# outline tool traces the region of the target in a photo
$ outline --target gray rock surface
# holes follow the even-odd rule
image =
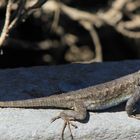
[[[62,91],[66,92],[83,88],[101,83],[115,79],[127,74],[135,72],[140,69],[140,61],[125,61],[121,62],[96,63],[92,64],[73,64],[61,66],[53,66],[49,67],[45,66],[28,68],[8,69],[0,70],[0,101],[14,100],[25,99],[40,97],[50,95],[55,93],[57,94]],[[50,123],[51,118],[56,116],[62,110],[40,109],[34,109],[0,108],[0,140],[56,140],[60,139],[61,130],[63,126],[63,120],[58,120],[53,123]],[[84,123],[74,122],[79,127],[76,129],[72,128],[73,135],[75,140],[132,140],[140,140],[140,120],[129,118],[124,110],[124,104],[120,105],[122,106],[103,112],[90,112],[89,119]],[[68,140],[70,139],[70,134],[67,128],[65,134],[65,139]]]

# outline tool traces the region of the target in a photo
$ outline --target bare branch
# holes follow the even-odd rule
[[[47,0],[38,0],[35,4],[30,7],[27,7],[29,8],[25,10],[25,5],[27,1],[26,0],[22,0],[18,1],[18,7],[15,12],[14,14],[15,16],[13,20],[11,22],[10,19],[11,21],[10,17],[11,19],[12,4],[16,1],[14,0],[8,0],[8,2],[6,10],[6,16],[4,25],[0,38],[0,46],[1,48],[4,43],[9,34],[9,33],[18,22],[23,17],[25,17],[21,15],[27,15],[30,10],[38,8],[42,6]]]
[[[12,1],[14,0],[9,0],[7,5],[6,16],[4,25],[0,38],[0,46],[1,48],[3,44],[8,36],[9,29],[8,28],[10,21],[11,11],[12,5]]]
[[[24,8],[24,7],[26,0],[20,0],[19,2],[19,6],[17,7],[19,7],[17,11],[16,12],[17,14],[13,20],[12,22],[11,20],[11,22],[8,28],[9,28],[10,31],[15,25],[16,25],[19,20],[22,13],[22,11]]]
[[[87,30],[88,30],[89,33],[95,46],[95,58],[94,59],[90,61],[90,63],[93,62],[102,62],[103,57],[102,56],[102,49],[99,37],[96,31],[93,26],[93,25],[88,22],[85,21],[81,21],[80,24]]]

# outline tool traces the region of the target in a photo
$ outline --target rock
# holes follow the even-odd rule
[[[8,69],[0,70],[0,100],[3,101],[16,100],[20,100],[45,96],[53,94],[59,94],[63,91],[64,92],[81,89],[90,86],[112,80],[131,73],[135,72],[140,69],[140,61],[125,61],[121,62],[108,62],[104,63],[84,64],[73,64],[58,66],[45,66],[26,68]],[[61,132],[63,125],[63,120],[59,119],[52,123],[50,122],[52,118],[58,115],[62,110],[43,109],[28,109],[6,108],[0,108],[0,140],[57,140],[61,138]],[[79,127],[76,129],[72,128],[73,135],[75,140],[126,140],[131,139],[140,140],[140,121],[133,118],[129,118],[124,110],[124,103],[121,106],[100,112],[90,112],[89,116],[86,121],[82,123],[78,122],[73,122]],[[68,140],[70,139],[70,134],[67,128],[65,134],[65,139]]]

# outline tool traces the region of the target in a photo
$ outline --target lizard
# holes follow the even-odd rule
[[[117,105],[123,102],[127,101],[126,104],[125,109],[129,117],[134,117],[138,119],[139,119],[136,115],[134,111],[135,110],[134,108],[135,104],[139,101],[140,97],[140,71],[136,72],[132,73],[122,77],[103,83],[81,89],[80,89],[73,91],[69,91],[68,93],[64,93],[57,95],[51,95],[51,96],[32,99],[21,100],[13,101],[0,101],[0,107],[5,108],[5,107],[10,108],[50,108],[65,109],[64,111],[60,112],[60,114],[52,119],[52,122],[60,118],[64,120],[64,125],[62,129],[61,136],[63,140],[64,136],[64,132],[67,125],[70,132],[71,137],[73,140],[73,137],[70,126],[78,127],[71,122],[74,121],[81,121],[85,120],[87,115],[87,111],[94,111],[103,110]]]

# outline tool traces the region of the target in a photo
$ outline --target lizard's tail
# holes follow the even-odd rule
[[[38,100],[36,99],[30,99],[24,100],[10,101],[0,101],[0,107],[7,108],[5,107],[10,108],[23,108],[38,107],[43,105],[43,103],[39,100],[42,98],[38,98]]]
[[[61,97],[57,96],[54,95],[54,96],[45,97],[33,99],[22,100],[12,101],[0,101],[0,107],[5,108],[43,108],[41,107],[46,108],[56,108],[54,107],[61,108],[66,108],[65,102],[68,102],[65,100],[63,100],[63,103]]]

